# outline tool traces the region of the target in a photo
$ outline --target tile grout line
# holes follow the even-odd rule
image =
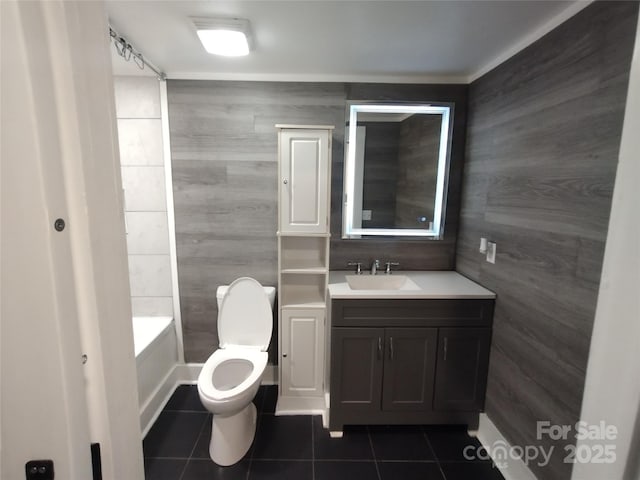
[[[337,463],[335,462],[346,463],[375,463],[375,460],[371,459],[361,458],[322,458],[318,459],[315,459],[315,462],[326,463],[332,462]],[[394,463],[408,462],[405,460],[385,460],[385,462],[396,462]],[[426,461],[421,463],[427,463]]]
[[[191,410],[171,409],[163,409],[163,412],[172,412],[191,413],[209,413],[205,410],[206,411],[200,410]]]
[[[256,459],[256,461],[263,462],[289,462],[308,463],[312,461],[310,459],[300,458],[288,458],[284,457],[286,458],[264,458]],[[338,460],[341,461],[343,460]]]
[[[188,466],[192,458],[193,453],[204,430],[206,426],[207,421],[210,421],[209,417],[213,414],[208,413],[203,423],[197,436],[188,458],[183,469],[181,474],[178,480],[182,480]]]
[[[258,432],[259,427],[264,413],[264,405],[266,401],[266,393],[267,389],[262,386],[258,389],[263,388],[263,394],[259,406],[256,406],[256,416],[257,414],[256,423],[256,429],[253,441],[250,447],[251,455],[250,453],[248,468],[247,466],[246,480],[249,480],[250,475],[253,462],[254,455],[255,449],[255,444]]]
[[[435,450],[432,445],[430,441],[429,437],[423,425],[422,430],[422,432],[425,438],[433,456],[436,463],[441,474],[443,479],[447,480],[444,471],[440,462],[440,460],[436,454]]]
[[[437,468],[441,475],[440,480],[448,480],[443,468],[444,464],[451,463],[467,464],[472,462],[444,458],[440,459],[436,452],[428,430],[424,425],[419,428],[427,444],[428,449],[432,454],[433,460],[390,460],[378,459],[375,450],[370,426],[365,426],[369,445],[378,480],[383,480],[380,463],[388,462],[395,463],[404,463],[408,462],[419,463],[436,463]],[[311,440],[310,459],[290,458],[271,458],[259,459],[255,457],[255,442],[252,450],[247,458],[248,462],[247,470],[243,478],[249,480],[254,466],[252,461],[259,460],[282,462],[310,462],[312,469],[310,480],[316,480],[315,471],[315,463],[326,461],[337,463],[343,463],[356,462],[361,463],[366,460],[357,458],[347,459],[316,458],[315,433],[316,429],[314,416],[309,414]],[[203,414],[205,418],[198,430],[193,446],[188,455],[176,457],[169,456],[159,457],[144,457],[168,460],[180,460],[186,462],[176,480],[185,480],[186,471],[192,460],[202,460],[193,456],[207,426],[207,421],[212,421],[212,414],[206,411],[185,409],[165,410],[174,413],[181,413],[195,415]],[[259,403],[259,407],[255,404],[257,412],[256,427],[256,433],[262,423],[264,415],[275,415],[264,411],[268,398],[265,388],[264,394]],[[476,462],[480,464],[485,462]]]
[[[371,438],[369,426],[366,426],[367,431],[367,435],[368,437],[375,468],[377,474],[378,480],[382,480],[378,464],[378,462],[373,444],[372,438]],[[344,424],[343,426],[343,436],[344,434]]]

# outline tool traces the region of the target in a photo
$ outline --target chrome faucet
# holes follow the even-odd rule
[[[390,275],[392,272],[392,266],[398,266],[400,265],[399,262],[386,262],[385,265],[386,265],[385,274]]]
[[[348,265],[346,266],[354,266],[356,267],[355,272],[356,275],[362,275],[361,262],[350,262],[346,264]]]
[[[376,275],[378,270],[380,267],[380,263],[378,259],[376,259],[372,262],[371,269],[371,275]]]

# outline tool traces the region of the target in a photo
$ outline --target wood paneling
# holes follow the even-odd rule
[[[536,421],[547,420],[551,423],[573,425],[579,418],[588,354],[616,168],[638,6],[637,2],[596,2],[514,57],[470,85],[469,96],[469,120],[456,269],[498,293],[495,310],[491,358],[485,411],[512,444],[552,446],[548,439],[536,439]],[[572,465],[564,463],[564,444],[555,443],[556,453],[547,467],[529,465],[541,479],[569,479]],[[498,243],[496,265],[488,264],[477,250],[481,236]]]
[[[363,185],[363,210],[372,210],[371,220],[363,220],[361,225],[365,228],[389,228],[395,226],[395,214],[397,191],[396,187],[398,170],[398,154],[400,127],[399,122],[362,122],[366,130],[365,143]]]
[[[185,357],[187,362],[204,362],[218,345],[216,291],[219,285],[228,284],[240,276],[251,276],[265,285],[277,285],[277,247],[276,240],[277,218],[277,146],[276,123],[341,125],[344,121],[345,96],[343,84],[259,83],[253,82],[178,81],[171,80],[168,85],[169,114],[180,293],[185,339]],[[270,360],[274,362],[277,332],[274,327]]]
[[[400,146],[398,159],[397,194],[395,216],[395,225],[404,228],[426,228],[428,224],[434,217],[434,205],[436,192],[441,126],[441,117],[437,115],[414,115],[401,123],[400,138]],[[425,221],[420,220],[424,217]]]
[[[217,309],[215,293],[219,285],[228,284],[240,276],[252,276],[265,285],[277,285],[277,140],[276,123],[342,125],[344,121],[345,95],[343,84],[320,84],[199,81],[172,81],[168,82],[169,117],[172,157],[179,282],[185,339],[185,356],[187,362],[204,362],[217,346]],[[269,361],[274,362],[277,332],[274,327]]]
[[[400,261],[402,269],[453,269],[464,137],[467,86],[458,85],[393,85],[318,83],[196,81],[169,80],[168,85],[169,116],[180,294],[185,338],[185,357],[188,362],[203,362],[217,346],[217,310],[215,294],[217,286],[229,283],[239,276],[252,276],[265,285],[277,285],[277,265],[277,136],[274,124],[317,124],[335,125],[332,146],[331,269],[344,269],[348,261],[370,262],[374,258]],[[456,102],[454,150],[445,240],[441,242],[424,240],[341,240],[341,210],[346,98],[365,100],[403,100]],[[275,353],[272,347],[270,361],[275,361]]]

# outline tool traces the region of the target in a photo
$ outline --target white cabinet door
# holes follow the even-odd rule
[[[280,188],[280,211],[279,228],[281,233],[329,233],[328,218],[330,139],[330,130],[292,129],[280,131]]]
[[[324,335],[324,325],[325,309],[289,309],[283,308],[281,318],[282,322],[280,362],[281,368],[281,392],[282,396],[301,397],[323,396]]]

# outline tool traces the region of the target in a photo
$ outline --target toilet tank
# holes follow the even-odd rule
[[[220,310],[222,300],[226,294],[228,289],[228,285],[222,285],[217,288],[216,294],[218,310]],[[275,287],[269,286],[263,286],[263,288],[268,297],[272,309],[272,311],[274,307],[276,290]]]

